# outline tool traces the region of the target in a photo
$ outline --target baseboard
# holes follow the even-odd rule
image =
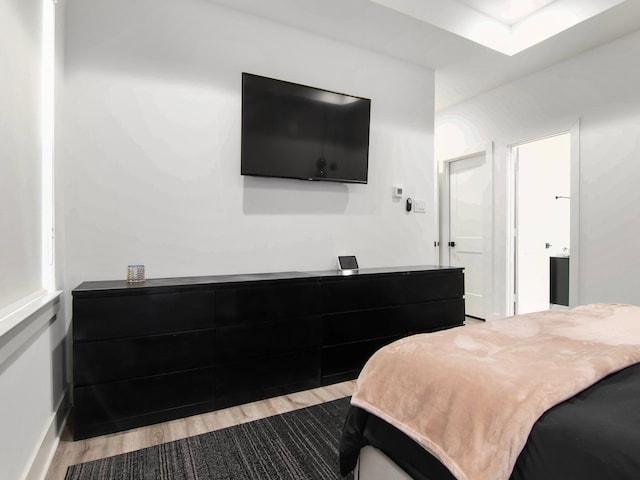
[[[62,399],[52,417],[48,427],[44,433],[38,448],[34,453],[30,466],[23,477],[23,480],[44,480],[57,448],[71,408],[70,389],[68,386],[65,391]]]

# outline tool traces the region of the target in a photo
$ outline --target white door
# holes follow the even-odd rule
[[[450,162],[449,167],[449,241],[449,265],[463,267],[465,271],[465,307],[467,315],[482,319],[486,319],[485,306],[486,289],[485,280],[485,234],[487,226],[485,215],[485,206],[489,200],[490,190],[490,172],[485,153],[479,155]]]
[[[517,146],[514,153],[516,186],[515,285],[515,313],[519,314],[550,309],[549,289],[550,285],[549,269],[551,256],[563,256],[569,254],[570,237],[570,135],[567,133]]]

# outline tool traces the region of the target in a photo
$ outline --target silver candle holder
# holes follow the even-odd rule
[[[127,283],[139,283],[145,281],[145,265],[128,265],[127,270]]]

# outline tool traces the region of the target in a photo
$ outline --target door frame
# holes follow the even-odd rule
[[[450,172],[452,163],[458,161],[479,156],[484,154],[489,172],[489,201],[484,205],[485,223],[483,248],[484,252],[484,307],[485,321],[493,317],[490,306],[493,305],[493,299],[488,297],[493,294],[494,266],[493,262],[494,238],[494,186],[494,142],[470,149],[463,155],[443,160],[439,164],[440,170],[439,174],[440,186],[439,216],[440,221],[439,230],[439,265],[450,266],[450,253],[448,244],[450,240]]]
[[[507,307],[506,312],[508,316],[515,314],[516,293],[515,289],[517,241],[516,220],[516,211],[517,207],[516,196],[517,172],[517,147],[526,144],[564,134],[570,134],[570,195],[571,199],[570,210],[570,251],[569,292],[569,306],[574,307],[580,304],[579,287],[579,253],[580,195],[579,189],[580,185],[580,120],[567,129],[510,144],[507,146],[508,196],[507,206],[508,226],[506,230],[507,238],[506,244],[507,248]]]

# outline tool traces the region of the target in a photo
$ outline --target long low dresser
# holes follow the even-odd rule
[[[350,275],[337,271],[306,272],[152,279],[139,284],[131,284],[124,281],[96,281],[83,283],[73,290],[73,341],[74,439],[82,439],[205,412],[247,402],[355,378],[370,355],[382,346],[407,335],[438,330],[460,325],[464,323],[463,269],[435,266],[362,269]]]

